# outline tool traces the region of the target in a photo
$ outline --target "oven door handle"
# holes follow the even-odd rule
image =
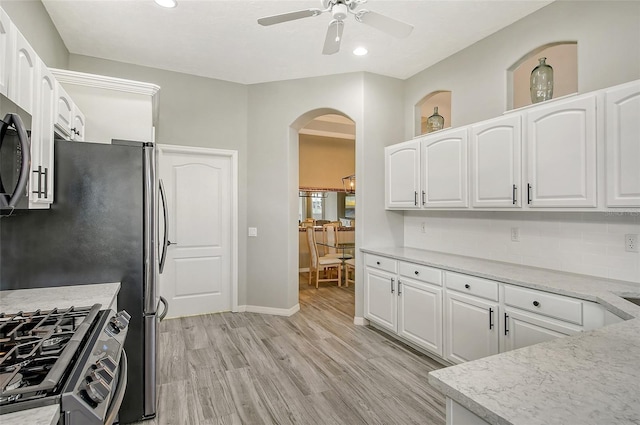
[[[28,184],[29,172],[31,166],[30,147],[30,141],[21,119],[19,115],[8,113],[1,122],[0,129],[0,147],[8,128],[12,125],[15,127],[20,144],[20,148],[22,153],[21,158],[21,166],[18,181],[12,193],[4,194],[7,188],[4,188],[0,178],[0,207],[6,208],[10,208],[15,206],[20,198],[23,194]]]
[[[123,349],[120,361],[119,370],[118,385],[115,392],[107,415],[104,424],[107,425],[113,425],[121,406],[124,396],[127,384],[128,363],[125,350]]]

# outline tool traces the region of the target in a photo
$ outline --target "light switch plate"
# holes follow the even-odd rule
[[[257,237],[257,228],[255,227],[249,227],[248,230],[248,236],[251,237]]]

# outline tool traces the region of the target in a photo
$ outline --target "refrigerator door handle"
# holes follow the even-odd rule
[[[4,188],[0,178],[0,207],[14,207],[25,191],[28,184],[29,172],[31,165],[31,159],[30,155],[31,151],[29,138],[19,115],[8,113],[1,122],[0,129],[0,146],[9,126],[13,125],[16,130],[20,144],[21,154],[21,166],[18,181],[12,193],[6,194],[1,194],[8,188]]]
[[[167,314],[169,309],[168,304],[168,302],[164,297],[160,296],[160,304],[161,302],[164,306],[163,312],[160,314],[158,316],[159,321],[161,321],[165,318]]]
[[[168,238],[169,237],[168,220],[168,210],[165,191],[162,179],[159,180],[160,197],[161,197],[164,222],[164,231],[162,249],[159,265],[159,273],[162,274],[166,260],[166,256],[168,247],[171,243]]]

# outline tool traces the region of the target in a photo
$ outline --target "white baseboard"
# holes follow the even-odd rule
[[[369,323],[369,321],[363,317],[356,317],[358,316],[354,317],[354,324],[357,326],[367,326]]]
[[[247,312],[265,314],[289,317],[294,314],[300,310],[300,306],[301,305],[297,304],[289,309],[274,308],[261,306],[246,305],[238,306],[237,312]]]

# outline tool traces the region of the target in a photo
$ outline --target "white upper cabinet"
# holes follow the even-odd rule
[[[45,208],[53,202],[53,191],[54,141],[54,128],[56,105],[56,80],[41,60],[37,59],[36,97],[34,109],[31,138],[32,144],[32,168],[30,188],[30,199],[32,203]]]
[[[11,22],[7,14],[0,8],[0,94],[8,95],[9,78],[10,60],[11,56],[10,51],[10,32]]]
[[[471,202],[473,207],[491,207],[512,208],[521,206],[522,193],[521,180],[521,151],[522,147],[521,118],[520,114],[513,114],[476,124],[471,127],[470,151],[471,163]]]
[[[33,114],[34,110],[33,106],[36,99],[36,77],[37,57],[35,52],[26,40],[13,24],[11,27],[11,37],[13,41],[13,48],[10,49],[11,55],[12,74],[9,89],[9,96],[14,102],[28,113]]]
[[[413,140],[408,142],[398,144],[391,146],[385,148],[385,200],[386,208],[394,209],[392,208],[406,209],[419,208],[420,202],[419,198],[420,188],[420,140]]]
[[[76,105],[74,105],[72,126],[71,130],[73,134],[72,135],[72,140],[77,141],[84,141],[85,129],[85,116]]]
[[[528,176],[528,186],[524,194],[527,198],[529,207],[597,207],[596,188],[596,94],[590,94],[533,108],[526,113],[528,154],[527,168]]]
[[[435,207],[442,208],[468,207],[468,132],[466,127],[462,128],[438,132],[424,138],[421,145],[422,169],[421,187],[424,192],[420,194],[422,205],[427,208]]]
[[[57,82],[56,89],[56,118],[55,127],[58,133],[69,140],[71,137],[71,129],[73,121],[74,104],[70,97],[61,85]]]
[[[607,202],[608,207],[640,207],[640,80],[632,83],[619,86],[606,91],[605,98],[606,154]]]

